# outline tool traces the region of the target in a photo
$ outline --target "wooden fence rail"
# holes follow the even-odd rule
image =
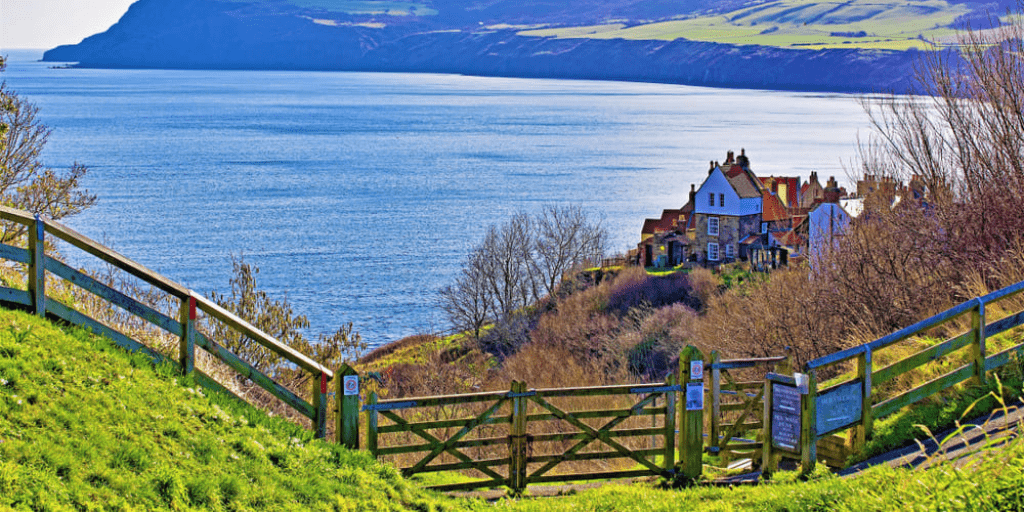
[[[155,361],[179,365],[185,374],[193,374],[197,382],[203,386],[227,392],[226,388],[209,376],[195,368],[195,346],[201,348],[312,421],[317,438],[326,436],[327,400],[327,384],[334,376],[334,372],[273,338],[215,303],[155,272],[57,222],[14,209],[0,206],[0,219],[24,226],[27,234],[27,249],[0,243],[0,258],[27,265],[26,290],[0,286],[0,301],[27,308],[39,316],[50,315],[108,337],[127,350],[145,352]],[[47,273],[62,279],[180,339],[178,359],[171,360],[124,334],[46,295],[46,281]],[[240,357],[219,345],[200,332],[196,326],[197,310],[226,325],[233,331],[274,352],[317,378],[308,402],[261,372]],[[47,234],[87,253],[162,291],[178,302],[179,318],[173,318],[47,255],[45,251]]]
[[[748,457],[757,464],[760,458],[763,404],[765,385],[763,377],[769,368],[777,372],[791,371],[792,361],[791,351],[787,346],[785,355],[775,357],[722,360],[719,351],[711,351],[709,367],[711,377],[710,406],[707,410],[709,418],[708,452],[719,456],[725,465],[732,459],[743,456]],[[732,376],[731,371],[754,368],[762,370],[755,381],[738,381]]]

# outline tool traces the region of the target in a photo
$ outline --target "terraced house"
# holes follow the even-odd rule
[[[749,162],[743,150],[738,158],[730,151],[725,162],[720,165],[716,162],[711,163],[708,176],[695,194],[694,214],[695,242],[693,246],[697,261],[711,265],[736,261],[740,256],[740,243],[750,236],[761,232],[761,221],[763,185],[750,169]]]

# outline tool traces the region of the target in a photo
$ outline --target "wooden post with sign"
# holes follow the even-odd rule
[[[703,382],[704,356],[696,347],[688,346],[681,351],[679,362],[679,378],[684,398],[684,406],[680,408],[679,435],[680,463],[680,473],[686,478],[691,480],[699,478],[702,472],[703,434],[704,387]]]
[[[801,439],[802,431],[802,410],[803,394],[794,377],[769,372],[765,378],[763,432],[762,473],[766,478],[777,469],[779,458],[783,456],[800,458],[802,449]]]
[[[805,371],[807,375],[807,390],[801,405],[801,473],[806,476],[813,472],[816,463],[818,434],[817,419],[817,383],[816,370],[807,368]],[[858,407],[856,414],[862,412]]]
[[[360,383],[358,373],[347,364],[343,364],[334,375],[336,380],[335,387],[336,419],[335,433],[336,443],[351,449],[359,449],[359,401]]]

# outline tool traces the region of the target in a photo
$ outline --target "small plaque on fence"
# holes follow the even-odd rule
[[[699,360],[695,360],[690,362],[690,380],[703,380],[703,369],[704,371],[703,361]]]
[[[359,395],[359,377],[356,375],[343,376],[343,395],[348,396]]]
[[[704,406],[704,387],[702,382],[696,383],[687,383],[686,388],[686,410],[689,411],[703,410]]]
[[[773,382],[772,386],[771,409],[771,432],[772,446],[786,450],[798,451],[800,444],[801,416],[801,395],[798,388],[777,382]]]
[[[819,436],[826,434],[856,423],[860,420],[862,412],[862,384],[857,381],[835,387],[816,397],[816,431]]]

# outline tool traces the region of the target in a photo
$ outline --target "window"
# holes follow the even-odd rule
[[[719,236],[719,217],[709,217],[707,223],[707,234],[713,236]]]
[[[709,193],[709,206],[714,207],[715,205],[715,197],[714,193]]]
[[[762,222],[761,225],[761,233],[763,234],[767,234],[768,232],[768,222]]]
[[[724,194],[719,194],[719,206],[721,207],[725,207],[725,199]]]
[[[727,259],[733,259],[734,257],[734,248],[732,244],[727,244],[725,247],[725,255]]]
[[[712,242],[708,243],[707,250],[707,259],[710,261],[719,261],[719,244]]]

